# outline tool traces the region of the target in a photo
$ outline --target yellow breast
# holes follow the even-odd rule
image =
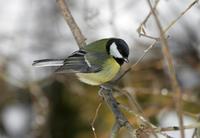
[[[106,64],[102,70],[98,72],[94,73],[76,73],[77,77],[78,75],[79,80],[90,85],[99,85],[107,82],[112,80],[116,75],[118,72],[120,68],[120,65],[114,60],[116,59],[111,58],[107,60],[105,64]]]

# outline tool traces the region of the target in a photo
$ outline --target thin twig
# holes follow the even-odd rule
[[[158,17],[153,9],[152,5],[151,4],[150,0],[147,0],[148,3],[156,22],[156,24],[159,30],[160,34],[161,43],[162,47],[162,51],[165,58],[167,62],[168,66],[169,74],[172,82],[172,86],[175,93],[176,92],[175,96],[174,96],[176,103],[176,107],[179,119],[179,124],[181,129],[180,130],[181,138],[184,138],[184,133],[183,122],[182,105],[182,95],[181,90],[176,77],[176,74],[173,61],[172,55],[170,54],[168,42],[165,36],[165,34],[163,30],[160,22],[158,18]]]
[[[172,127],[158,128],[155,129],[155,132],[160,132],[163,131],[161,132],[166,131],[176,131],[181,130],[181,128],[177,126],[172,126]],[[192,129],[200,127],[200,122],[192,124],[184,126],[183,125],[183,129]]]
[[[136,96],[134,96],[127,91],[126,90],[122,90],[122,91],[127,98],[132,108],[133,109],[135,110],[133,111],[140,114],[141,113],[143,113],[142,107],[141,107],[135,97]]]
[[[145,34],[140,34],[140,36],[143,36],[150,39],[154,40],[159,41],[159,38],[155,37]]]
[[[118,95],[116,96],[121,96],[122,95],[126,96],[126,97],[128,100],[130,104],[132,111],[137,114],[142,114],[143,112],[142,108],[138,102],[134,95],[132,95],[129,91],[122,89],[121,89],[117,87],[113,87],[113,90],[117,92]]]
[[[172,25],[173,27],[177,21],[184,15],[185,15],[185,13],[191,9],[199,0],[194,0],[185,10],[180,13],[178,17],[177,17],[172,21],[171,22],[164,30],[164,33],[166,33],[171,27],[172,29]],[[140,37],[141,36],[148,37],[148,38],[153,39],[155,38],[147,35],[146,36],[146,32],[144,28],[146,24],[146,23],[152,14],[151,10],[146,17],[141,23],[138,28],[137,31]],[[159,2],[159,0],[157,0],[154,6],[153,7],[154,12]]]
[[[131,110],[131,109],[126,106],[122,104],[119,104],[119,107],[125,110],[131,114],[137,117],[138,118],[145,124],[152,127],[153,128],[157,127],[151,123],[141,115],[137,113],[136,112]]]
[[[95,114],[91,123],[92,130],[95,138],[97,138],[96,132],[95,129],[94,124],[98,115],[98,113],[102,104],[102,103],[101,101],[96,109]]]
[[[67,23],[72,32],[75,39],[79,47],[80,48],[86,45],[86,41],[85,43],[86,38],[85,38],[77,24],[74,19],[68,7],[67,3],[65,3],[65,0],[57,0],[57,2],[60,8],[65,20]]]
[[[164,30],[164,32],[167,32],[179,19],[189,10],[200,0],[194,0],[184,11],[180,13],[180,15],[169,24]]]
[[[145,36],[146,34],[144,27],[145,27],[146,23],[152,14],[151,9],[146,17],[141,23],[137,29],[137,31],[140,37],[141,36]],[[159,0],[156,0],[155,4],[153,8],[155,10],[159,2]]]

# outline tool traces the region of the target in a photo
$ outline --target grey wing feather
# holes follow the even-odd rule
[[[86,73],[97,72],[101,70],[101,67],[98,65],[90,64],[90,63],[86,58],[86,56],[87,52],[81,49],[81,50],[75,52],[66,59],[65,58],[63,66],[61,66],[54,72],[61,73],[67,73],[72,72],[79,73],[77,72]]]
[[[32,65],[36,67],[51,67],[56,66],[54,67],[62,66],[64,62],[64,59],[44,59],[40,60],[35,60]]]

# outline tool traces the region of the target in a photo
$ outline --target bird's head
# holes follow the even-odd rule
[[[124,40],[117,38],[112,38],[108,40],[106,47],[107,53],[112,56],[113,56],[113,58],[117,61],[119,65],[121,65],[125,62],[128,62],[129,50],[129,48],[127,44]]]

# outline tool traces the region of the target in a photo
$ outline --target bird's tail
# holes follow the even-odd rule
[[[41,60],[35,60],[32,65],[36,67],[51,67],[56,66],[54,67],[61,66],[64,64],[64,59],[43,59]]]

